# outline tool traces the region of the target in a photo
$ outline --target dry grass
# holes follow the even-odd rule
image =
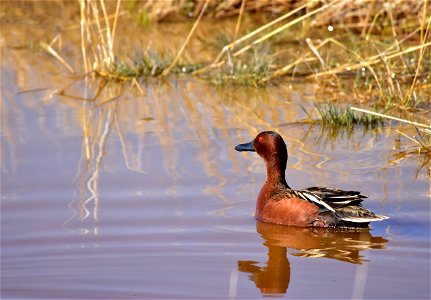
[[[238,0],[209,0],[208,8],[205,12],[206,16],[213,18],[225,18],[240,15],[241,11],[246,12],[268,12],[277,14],[294,9],[305,1],[285,0],[248,0],[244,1]],[[196,17],[204,11],[204,1],[200,0],[157,0],[135,1],[131,0],[129,5],[134,7],[137,6],[146,14],[146,18],[150,20],[154,20],[159,22],[167,20]]]
[[[425,89],[428,90],[431,77],[431,64],[430,60],[431,32],[430,28],[431,20],[429,4],[428,0],[416,1],[347,1],[335,0],[326,2],[314,1],[295,1],[297,8],[225,46],[212,64],[196,73],[205,72],[212,68],[221,68],[233,58],[240,59],[242,55],[257,45],[271,40],[287,31],[297,30],[299,25],[306,29],[298,40],[305,47],[299,56],[290,58],[286,63],[281,62],[261,81],[268,82],[284,76],[304,76],[319,83],[342,76],[356,76],[358,80],[355,88],[367,92],[370,99],[378,100],[387,107],[394,106],[405,108],[416,106],[426,100],[426,93],[419,93]],[[319,38],[313,37],[317,32],[321,32]],[[322,34],[322,27],[328,30]]]
[[[106,7],[105,0],[96,1],[86,0],[79,0],[81,20],[80,22],[81,30],[81,46],[85,71],[87,74],[89,71],[104,72],[109,72],[113,67],[115,62],[114,43],[117,24],[121,0],[116,0],[116,7],[112,24],[111,23]]]
[[[353,87],[347,87],[353,97],[360,97],[362,101],[371,101],[384,109],[406,109],[427,107],[431,85],[431,6],[429,0],[408,1],[404,0],[373,1],[359,0],[346,1],[342,0],[224,0],[174,0],[120,1],[110,2],[111,12],[107,10],[106,1],[78,0],[80,5],[81,49],[86,73],[93,71],[109,79],[131,79],[143,76],[162,76],[178,72],[178,64],[202,17],[220,18],[230,16],[237,16],[233,39],[222,47],[213,62],[196,70],[196,65],[186,69],[220,84],[227,83],[261,85],[276,82],[285,77],[301,77],[314,82],[322,90],[330,89],[334,95],[346,93],[343,80],[347,76],[355,79]],[[125,8],[138,10],[145,14],[147,19],[160,21],[184,16],[197,19],[181,47],[170,61],[154,59],[158,54],[148,57],[133,59],[131,64],[117,59],[114,47],[118,16]],[[247,28],[242,21],[246,12],[268,12],[272,14],[267,23],[253,30]],[[283,56],[283,46],[292,41],[292,37],[300,50]],[[47,50],[71,71],[56,51],[45,44]],[[274,19],[275,14],[280,17]]]
[[[200,0],[130,1],[128,7],[140,8],[147,15],[147,19],[161,21],[176,15],[185,15],[196,19],[192,28],[173,59],[167,59],[160,55],[143,53],[129,63],[117,60],[113,49],[116,27],[121,1],[117,0],[114,12],[111,12],[112,23],[105,8],[105,1],[78,0],[81,6],[81,29],[83,58],[86,71],[93,71],[107,79],[125,80],[153,76],[166,76],[183,68],[177,64],[203,16],[215,18],[238,15],[233,38],[223,46],[212,63],[199,68],[193,66],[185,68],[217,84],[262,85],[277,81],[286,76],[304,78],[315,82],[317,87],[316,95],[324,95],[327,90],[336,100],[350,94],[350,106],[359,103],[372,103],[373,107],[385,112],[390,112],[394,109],[401,110],[422,108],[429,111],[431,71],[431,11],[429,0],[408,1],[400,0],[383,1],[343,0],[318,1],[300,0],[295,1],[249,0]],[[245,12],[270,10],[280,16],[253,30],[247,28],[240,30]],[[344,113],[336,109],[323,109],[320,114],[344,125],[361,121],[348,111]],[[295,40],[301,50],[290,56],[280,56],[280,46],[292,41],[292,32],[296,33]],[[345,76],[354,78],[353,86],[345,84]],[[239,32],[249,32],[241,36]]]
[[[260,85],[283,82],[280,80],[287,77],[313,81],[317,87],[316,97],[323,97],[327,90],[337,99],[349,97],[350,106],[361,102],[361,106],[375,107],[384,112],[420,110],[430,112],[431,74],[431,0],[389,0],[385,1],[359,0],[183,0],[110,1],[110,12],[107,8],[107,0],[77,0],[80,6],[81,49],[86,74],[94,72],[108,80],[128,80],[143,94],[137,80],[138,77],[163,76],[187,70],[197,76],[201,76],[219,84]],[[185,17],[195,19],[194,24],[178,51],[169,58],[147,50],[128,62],[118,60],[114,47],[118,18],[124,6],[141,11],[150,24],[152,20],[160,21]],[[202,66],[181,66],[179,62],[203,17],[220,18],[230,16],[237,18],[232,39],[227,39],[212,62]],[[371,127],[382,122],[378,119],[356,115],[349,110],[342,111],[330,105],[321,107],[320,114],[324,122],[348,127],[357,124]],[[408,120],[401,120],[422,128],[416,137],[405,136],[415,143],[417,152],[430,158],[430,125]],[[244,15],[251,12],[271,12],[268,22],[257,28],[251,28],[254,24],[243,22]],[[50,44],[45,43],[41,46],[70,71],[75,72]],[[293,42],[298,51],[291,51],[286,55],[279,55]],[[346,85],[346,78],[353,79],[353,85]],[[207,42],[215,37],[207,36]]]

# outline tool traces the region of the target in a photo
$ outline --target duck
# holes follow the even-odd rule
[[[361,228],[368,227],[370,222],[386,220],[390,217],[377,214],[363,207],[362,202],[367,196],[363,195],[358,191],[352,191],[326,187],[316,186],[298,190],[293,189],[286,183],[285,173],[288,157],[286,144],[280,134],[273,131],[263,131],[258,134],[252,142],[236,145],[235,150],[241,152],[245,151],[256,152],[266,163],[266,180],[258,195],[256,205],[255,218],[260,222],[302,227],[352,227]]]

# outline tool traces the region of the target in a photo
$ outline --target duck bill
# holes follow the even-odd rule
[[[240,144],[235,147],[235,150],[238,151],[249,151],[254,152],[256,151],[252,142],[250,142],[248,143]]]

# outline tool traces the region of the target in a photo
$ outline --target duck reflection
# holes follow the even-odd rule
[[[263,245],[268,248],[268,260],[263,268],[257,265],[260,263],[253,261],[238,261],[238,271],[250,274],[250,278],[255,284],[262,294],[285,294],[289,286],[290,280],[290,263],[287,257],[287,248],[295,249],[299,251],[293,254],[294,256],[308,257],[329,258],[350,263],[361,264],[366,260],[361,253],[362,250],[373,249],[384,249],[388,240],[381,237],[373,237],[368,229],[326,228],[303,228],[270,224],[256,221],[256,226],[257,232],[261,235],[264,240]]]

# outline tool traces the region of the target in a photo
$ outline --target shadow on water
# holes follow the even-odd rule
[[[372,249],[386,249],[388,240],[381,237],[372,236],[369,229],[315,228],[303,228],[270,224],[256,221],[256,228],[258,232],[264,240],[263,245],[268,248],[268,260],[264,263],[253,261],[246,261],[242,260],[238,261],[238,271],[250,274],[249,277],[260,291],[263,295],[285,295],[289,287],[291,275],[291,265],[288,258],[288,249],[292,249],[297,250],[292,255],[300,257],[313,258],[326,258],[333,259],[348,263],[359,264],[363,264],[367,261],[361,252]]]

